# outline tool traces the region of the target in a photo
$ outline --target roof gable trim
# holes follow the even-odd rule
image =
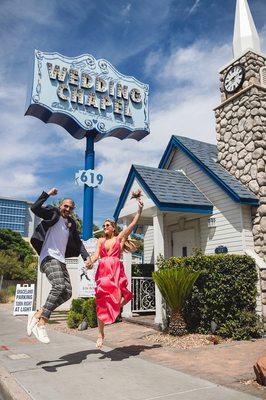
[[[201,160],[173,135],[165,151],[159,164],[159,168],[162,169],[166,166],[168,161],[171,154],[174,149],[178,149],[182,151],[194,162],[199,166],[201,170],[205,173],[213,180],[217,183],[219,187],[225,191],[235,202],[252,205],[257,205],[259,201],[251,198],[242,198],[234,191],[221,179],[217,175],[213,173],[211,169],[206,166]]]

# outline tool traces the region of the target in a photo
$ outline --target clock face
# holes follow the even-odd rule
[[[227,73],[225,77],[224,83],[224,87],[226,91],[226,92],[231,93],[235,92],[242,84],[244,80],[245,75],[245,71],[243,67],[240,65],[236,65],[232,67],[231,67]]]

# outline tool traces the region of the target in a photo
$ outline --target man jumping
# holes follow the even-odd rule
[[[40,256],[40,271],[45,274],[52,287],[45,303],[42,308],[35,312],[31,312],[28,317],[27,332],[30,337],[32,331],[37,339],[43,343],[49,343],[50,341],[48,337],[45,325],[50,316],[52,311],[72,297],[72,289],[69,274],[66,267],[65,258],[82,256],[86,264],[90,258],[81,240],[74,219],[70,217],[75,207],[74,201],[70,198],[66,198],[61,201],[58,208],[51,205],[43,206],[43,203],[47,200],[49,196],[55,196],[58,192],[57,188],[52,188],[48,193],[44,192],[41,195],[31,207],[32,212],[39,217],[42,218],[42,222],[37,226],[31,239],[31,244]]]

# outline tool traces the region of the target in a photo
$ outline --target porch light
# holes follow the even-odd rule
[[[215,228],[216,226],[216,219],[212,217],[213,218],[209,218],[208,221],[208,228]]]

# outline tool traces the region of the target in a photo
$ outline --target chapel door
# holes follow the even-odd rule
[[[178,257],[183,257],[192,255],[193,249],[196,247],[195,242],[195,230],[193,229],[188,229],[190,230],[178,231],[173,231],[172,236],[173,256]]]

